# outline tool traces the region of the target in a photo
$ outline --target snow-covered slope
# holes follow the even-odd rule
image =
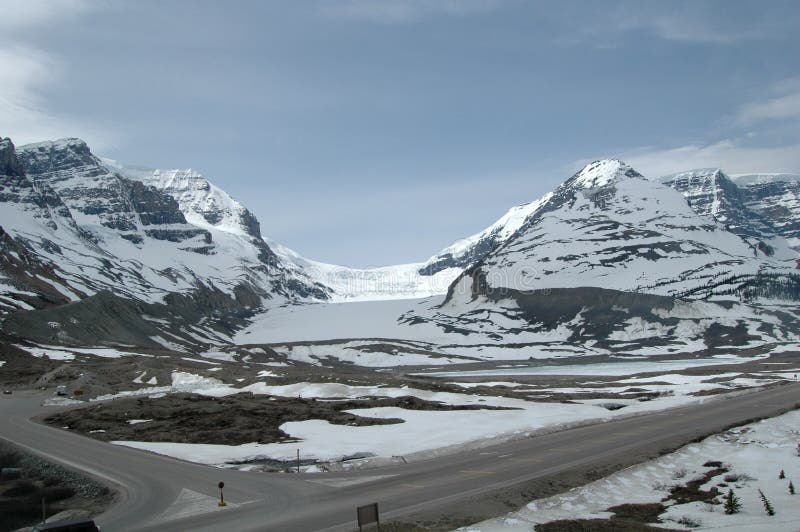
[[[489,252],[512,236],[524,223],[528,217],[537,212],[550,198],[550,193],[540,199],[511,208],[507,213],[486,229],[466,238],[457,241],[432,257],[420,267],[419,272],[425,276],[435,275],[444,270],[451,269],[461,270],[484,257]]]

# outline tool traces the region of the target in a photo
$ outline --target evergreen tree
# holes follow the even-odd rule
[[[792,481],[790,481],[788,486],[789,492],[792,495],[796,494],[795,493],[795,489],[793,484]]]
[[[785,478],[785,474],[784,470],[781,470],[779,474],[779,479],[783,479]]]
[[[766,511],[768,515],[773,516],[775,515],[775,511],[768,499],[766,497],[764,493],[759,489],[758,492],[763,503],[765,511]]]
[[[724,508],[725,513],[730,515],[737,513],[741,510],[741,503],[738,497],[734,493],[733,489],[729,489],[729,491],[727,495],[723,497],[724,501],[725,499]]]

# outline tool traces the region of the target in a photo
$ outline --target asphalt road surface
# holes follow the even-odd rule
[[[120,501],[97,519],[105,532],[128,531],[318,531],[349,531],[357,529],[355,507],[378,501],[383,522],[412,515],[439,516],[465,515],[465,508],[501,492],[519,491],[527,482],[588,470],[604,464],[631,465],[664,449],[670,449],[751,419],[775,415],[800,404],[800,384],[792,383],[749,393],[709,397],[705,403],[564,430],[419,462],[348,473],[308,474],[277,474],[240,472],[198,465],[142,451],[101,442],[33,422],[30,418],[55,407],[41,408],[42,395],[22,392],[0,397],[0,437],[74,469],[81,470],[117,487],[123,493]],[[231,506],[220,509],[216,504],[218,482],[225,482],[225,499]]]

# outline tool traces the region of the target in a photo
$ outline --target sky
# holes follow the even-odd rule
[[[96,154],[139,166],[197,169],[257,214],[264,235],[318,261],[361,267],[423,261],[458,239],[484,229],[512,206],[539,198],[592,159],[619,157],[650,178],[698,167],[722,167],[727,173],[800,172],[800,2],[692,1],[361,0],[245,1],[0,0],[0,133],[18,144],[65,137],[83,137]]]

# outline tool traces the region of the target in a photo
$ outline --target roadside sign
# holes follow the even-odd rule
[[[362,526],[367,525],[372,523],[376,523],[379,531],[380,531],[380,527],[378,503],[373,503],[368,505],[357,507],[357,512],[359,531],[360,532],[362,531]]]
[[[220,499],[218,505],[219,507],[223,507],[227,505],[225,503],[223,494],[224,482],[220,481],[218,484],[218,487],[220,491]]]

